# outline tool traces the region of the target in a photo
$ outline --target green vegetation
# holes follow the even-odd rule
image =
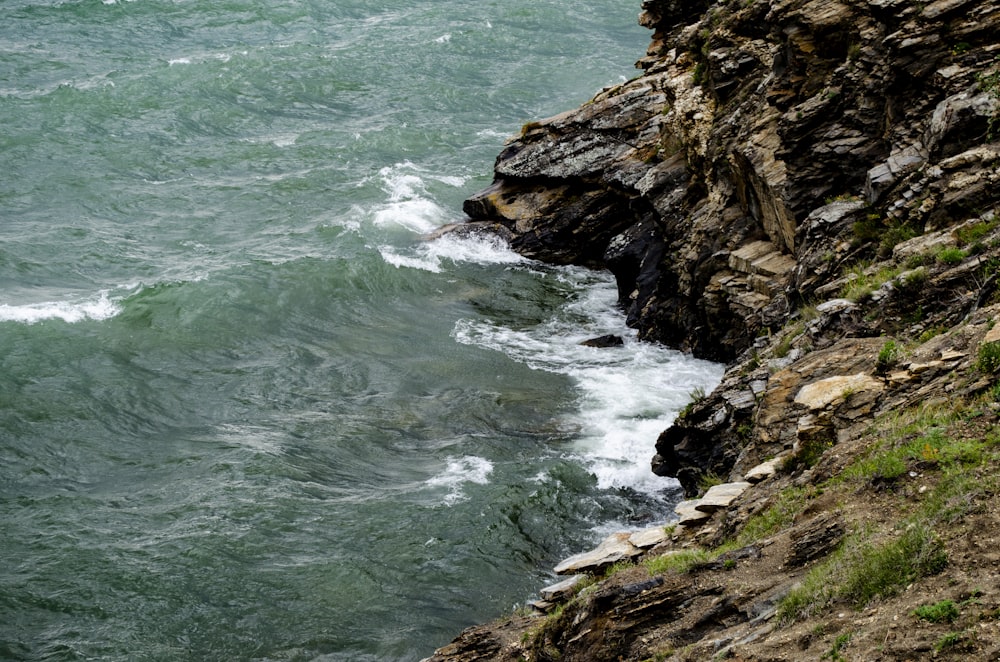
[[[820,659],[829,659],[835,662],[842,662],[846,659],[840,654],[842,649],[848,644],[854,633],[845,633],[836,637],[830,650]]]
[[[698,482],[698,486],[701,493],[704,493],[712,487],[724,483],[723,479],[713,472],[709,471],[700,476]]]
[[[696,387],[689,395],[690,399],[688,402],[678,415],[678,419],[683,419],[689,416],[695,405],[706,397],[706,392],[704,388],[700,387]]]
[[[917,523],[908,524],[900,536],[879,544],[871,543],[866,535],[854,535],[844,542],[840,549],[810,571],[799,587],[790,592],[780,604],[778,612],[782,620],[792,620],[815,613],[836,601],[842,601],[860,609],[876,598],[891,596],[916,579],[941,572],[947,564],[947,557],[942,544],[928,527]]]
[[[966,636],[960,632],[952,632],[945,635],[935,644],[934,649],[935,655],[943,650],[954,647],[963,641]]]
[[[846,272],[847,281],[842,288],[839,296],[856,302],[861,301],[885,283],[893,279],[901,273],[902,268],[898,266],[884,266],[869,273],[869,264],[865,262],[859,262]]]
[[[716,555],[702,549],[688,549],[672,552],[648,559],[643,563],[651,575],[657,575],[672,572],[681,574],[689,572],[695,566],[711,562]]]
[[[799,440],[796,452],[789,455],[783,460],[780,467],[782,471],[789,473],[802,469],[808,469],[815,465],[826,451],[834,445],[834,439],[823,437],[811,437]],[[850,391],[845,391],[842,396],[846,399],[851,395]]]
[[[981,241],[991,232],[996,228],[996,219],[991,220],[983,220],[973,224],[959,228],[956,232],[957,239],[960,245],[963,246],[974,244]]]
[[[976,366],[979,371],[985,373],[996,373],[1000,367],[1000,342],[988,342],[981,345],[978,351],[977,362]]]
[[[902,356],[902,348],[893,340],[887,340],[881,348],[877,357],[875,369],[877,374],[883,375],[888,373],[898,362]]]
[[[913,615],[922,620],[934,623],[948,622],[949,623],[953,622],[959,617],[960,613],[958,608],[952,600],[944,600],[931,605],[922,605],[913,611]]]
[[[813,496],[813,491],[804,487],[791,487],[778,494],[770,506],[750,517],[733,544],[734,547],[741,547],[759,541],[773,534],[790,525],[801,510],[807,500]]]
[[[961,248],[955,247],[945,247],[940,249],[936,255],[936,260],[941,263],[949,266],[958,264],[967,257],[967,252]]]

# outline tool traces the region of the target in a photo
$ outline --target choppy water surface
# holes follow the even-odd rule
[[[677,494],[647,469],[653,441],[696,387],[711,387],[720,370],[667,349],[636,343],[614,307],[614,286],[606,274],[532,264],[489,240],[419,240],[423,233],[461,218],[461,200],[489,182],[493,158],[521,124],[580,104],[601,87],[631,76],[649,35],[635,24],[639,3],[518,0],[460,3],[449,0],[79,1],[6,0],[0,32],[0,516],[0,660],[418,660],[469,624],[509,611],[549,580],[548,568],[614,526],[664,517]],[[607,332],[626,335],[625,347],[598,351],[576,343]]]

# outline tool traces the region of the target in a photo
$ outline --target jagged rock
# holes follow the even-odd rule
[[[845,533],[844,528],[840,521],[821,516],[807,526],[798,530],[792,535],[791,547],[785,563],[791,566],[800,566],[826,555],[839,544]]]
[[[609,334],[582,341],[580,345],[598,348],[605,348],[621,346],[625,343],[621,336],[612,334]]]
[[[623,560],[631,559],[641,554],[641,550],[629,542],[630,533],[616,533],[608,537],[595,549],[574,555],[564,560],[554,568],[555,574],[595,573]]]
[[[710,513],[720,509],[728,507],[733,501],[744,493],[752,485],[748,482],[736,482],[734,483],[726,483],[712,486],[698,502],[695,508],[701,511]]]

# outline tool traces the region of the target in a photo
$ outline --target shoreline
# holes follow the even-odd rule
[[[497,157],[493,184],[465,202],[469,223],[452,231],[497,234],[522,254],[542,261],[608,268],[617,278],[619,304],[640,337],[727,364],[720,386],[692,402],[656,441],[653,473],[678,478],[688,498],[676,527],[647,533],[647,548],[612,535],[590,565],[559,564],[564,571],[582,571],[577,584],[543,589],[543,617],[512,616],[465,632],[427,660],[538,660],[797,659],[878,650],[881,659],[906,659],[929,652],[945,660],[1000,652],[1000,591],[990,573],[1000,560],[970,538],[1000,539],[990,499],[1000,493],[1000,455],[991,440],[1000,438],[1000,302],[996,265],[1000,264],[1000,3],[987,0],[939,0],[922,6],[901,0],[722,4],[686,8],[670,0],[644,0],[640,22],[654,32],[638,78],[602,91],[582,107],[526,125]],[[936,622],[918,615],[924,605],[952,604],[953,615]]]

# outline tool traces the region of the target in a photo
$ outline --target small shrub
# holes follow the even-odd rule
[[[977,367],[980,372],[987,373],[995,373],[1000,367],[1000,342],[994,342],[982,343],[978,351]]]
[[[953,632],[945,635],[935,644],[934,649],[935,655],[943,650],[957,646],[964,638],[964,634],[960,632]]]
[[[943,333],[947,330],[943,327],[935,326],[927,329],[918,337],[918,342],[922,344]]]
[[[876,373],[882,375],[887,374],[889,370],[897,364],[902,355],[902,348],[893,340],[887,340],[883,345],[878,354],[875,367]]]
[[[846,659],[841,654],[841,650],[848,644],[854,633],[844,633],[835,638],[831,649],[820,659],[829,659],[835,662],[842,662]]]
[[[948,622],[949,623],[954,622],[960,615],[957,607],[952,600],[944,600],[932,605],[922,605],[913,611],[913,615],[922,620],[934,623]]]
[[[941,263],[947,265],[955,265],[959,263],[967,257],[967,253],[963,249],[956,247],[944,247],[936,254],[936,260]]]

